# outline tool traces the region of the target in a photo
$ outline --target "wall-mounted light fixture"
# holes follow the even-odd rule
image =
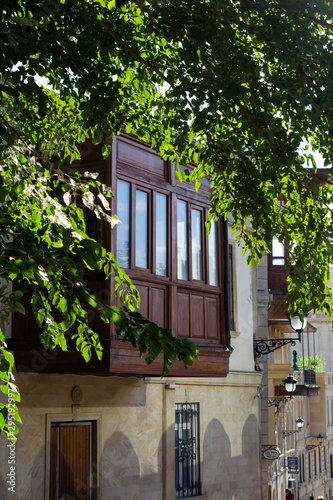
[[[261,355],[265,355],[270,353],[288,344],[295,346],[297,341],[301,342],[301,334],[306,326],[307,320],[304,315],[303,322],[299,316],[299,310],[297,309],[292,317],[288,316],[289,322],[291,327],[294,331],[298,333],[298,338],[284,339],[254,339],[254,352],[255,358],[259,358]]]
[[[304,425],[304,419],[301,417],[300,417],[296,420],[296,424],[297,428],[296,430],[284,430],[283,432],[283,436],[286,437],[298,432],[300,432]]]
[[[292,393],[295,391],[297,383],[297,380],[291,375],[293,374],[289,374],[288,376],[283,382],[285,389],[288,393]]]
[[[303,322],[301,319],[299,315],[299,309],[297,309],[294,314],[291,318],[289,314],[288,316],[289,322],[294,331],[298,333],[299,337],[298,340],[301,341],[301,334],[306,326],[307,322],[307,319],[305,315],[303,318]]]
[[[296,389],[297,381],[292,375],[293,374],[289,374],[288,376],[283,382],[285,389],[290,395],[289,397],[285,396],[279,397],[269,398],[268,401],[268,407],[273,406],[275,406],[277,410],[278,409],[281,402],[286,401],[284,402],[291,400],[292,396],[292,394],[295,390]]]
[[[320,433],[317,437],[318,444],[314,445],[313,444],[311,445],[306,445],[306,450],[311,450],[315,448],[320,446],[323,443],[324,439],[324,438]]]

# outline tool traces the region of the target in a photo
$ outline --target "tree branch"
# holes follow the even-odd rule
[[[253,126],[267,143],[268,143],[273,150],[277,150],[277,146],[272,143],[272,142],[267,136],[261,127],[259,126],[250,112],[243,104],[239,102],[238,105],[240,109],[243,113],[248,119]]]

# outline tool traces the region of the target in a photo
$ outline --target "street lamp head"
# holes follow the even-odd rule
[[[322,444],[324,440],[324,438],[320,433],[317,437],[317,440],[319,444]]]
[[[290,324],[294,331],[296,331],[299,335],[299,339],[300,341],[300,336],[306,326],[307,322],[307,319],[305,315],[303,318],[303,322],[300,318],[299,313],[299,309],[296,309],[294,316],[290,317],[289,315],[289,320]]]
[[[283,381],[283,383],[287,392],[290,393],[294,392],[296,388],[297,381],[290,373],[287,378]]]
[[[300,430],[303,428],[304,424],[304,419],[301,417],[299,417],[296,421],[297,428]]]

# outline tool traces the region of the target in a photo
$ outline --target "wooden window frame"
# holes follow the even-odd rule
[[[230,243],[228,244],[229,260],[229,286],[230,292],[229,290],[230,296],[230,327],[232,331],[236,331],[235,310],[235,287],[234,264],[234,249],[233,245]]]
[[[152,214],[153,210],[152,203],[152,192],[149,188],[135,185],[137,184],[131,183],[131,187],[130,191],[132,197],[130,213],[130,221],[131,227],[130,231],[132,236],[130,240],[132,241],[132,247],[130,244],[130,258],[131,268],[137,270],[150,272],[152,275],[152,234],[154,231],[152,224]],[[147,268],[143,268],[136,265],[136,225],[137,213],[136,208],[137,194],[137,190],[147,194],[147,264]]]
[[[171,232],[170,225],[170,193],[165,189],[156,189],[152,186],[144,184],[136,179],[119,175],[116,179],[129,183],[130,187],[130,252],[129,256],[130,268],[124,268],[127,273],[136,278],[141,279],[152,279],[164,282],[170,280],[170,236]],[[136,190],[148,193],[148,217],[147,246],[148,256],[147,260],[148,268],[143,268],[135,265],[135,255],[136,239],[135,235],[136,213]],[[166,196],[167,200],[167,276],[156,275],[156,192]]]
[[[221,244],[217,244],[218,280],[218,286],[208,284],[209,276],[209,267],[208,236],[206,232],[205,225],[208,213],[208,205],[201,206],[197,202],[193,203],[188,197],[180,196],[176,194],[175,201],[180,200],[186,202],[187,216],[187,234],[188,280],[183,280],[178,278],[176,269],[176,275],[173,279],[170,261],[173,254],[176,261],[176,253],[172,246],[171,239],[172,227],[174,224],[170,215],[171,209],[172,186],[170,185],[171,190],[156,188],[152,185],[148,186],[143,184],[127,176],[118,175],[116,181],[120,180],[130,183],[130,189],[130,268],[125,268],[126,272],[139,279],[153,278],[157,280],[168,281],[175,279],[180,286],[199,286],[212,291],[222,289],[222,275],[221,271],[222,267],[221,263],[222,259]],[[148,252],[148,268],[142,268],[135,265],[135,249],[136,241],[135,237],[136,209],[136,191],[139,190],[148,193],[148,240],[147,244]],[[156,275],[156,194],[159,193],[167,197],[167,276]],[[202,279],[197,280],[192,278],[192,227],[191,220],[192,210],[196,210],[201,213],[201,219]],[[221,228],[219,223],[217,226],[217,242],[221,243]]]
[[[207,317],[206,305],[202,305],[202,337],[195,336],[195,341],[198,346],[226,346],[224,311],[224,284],[223,226],[217,223],[217,253],[216,257],[218,285],[209,285],[209,241],[205,225],[210,204],[208,186],[204,186],[203,190],[197,193],[192,185],[186,183],[180,184],[176,181],[173,168],[170,162],[165,162],[164,177],[161,176],[161,170],[156,177],[150,170],[148,177],[144,169],[134,165],[136,155],[131,152],[131,162],[127,166],[123,159],[119,162],[115,146],[112,164],[112,183],[111,187],[115,195],[113,201],[113,213],[117,213],[117,184],[119,179],[130,184],[130,268],[124,268],[127,274],[135,284],[149,287],[155,285],[165,285],[167,289],[165,302],[166,322],[165,326],[172,329],[175,335],[179,335],[177,314],[178,304],[177,293],[182,291],[194,294],[199,293],[206,294],[209,301],[214,294],[216,302],[209,302],[209,307],[214,316]],[[148,193],[149,198],[148,217],[148,269],[140,268],[135,265],[135,195],[137,189]],[[156,275],[156,193],[161,193],[167,197],[167,276]],[[177,268],[177,199],[186,202],[187,224],[188,280],[178,279]],[[197,280],[192,278],[192,209],[200,211],[201,217],[200,227],[201,231],[201,267],[202,279]],[[116,232],[111,243],[111,248],[117,259],[116,250]],[[189,325],[189,337],[195,334]],[[136,144],[140,153],[144,146]],[[124,146],[121,153],[124,157]],[[218,315],[216,319],[216,310]]]

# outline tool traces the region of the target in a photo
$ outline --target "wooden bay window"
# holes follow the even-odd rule
[[[188,183],[179,184],[172,174],[172,166],[168,163],[167,168],[161,169],[160,157],[156,154],[156,172],[153,167],[152,152],[138,145],[138,153],[130,157],[134,168],[129,169],[128,159],[117,157],[116,170],[117,177],[115,211],[123,223],[117,226],[116,239],[116,258],[129,275],[139,290],[141,298],[140,312],[153,320],[161,318],[163,326],[172,328],[175,335],[193,338],[196,342],[213,346],[225,344],[224,330],[223,273],[223,260],[222,229],[217,222],[212,221],[210,235],[206,234],[205,223],[208,214],[209,202],[208,191],[196,193],[192,185]],[[150,158],[149,180],[147,178],[143,158],[145,154]],[[123,154],[124,146],[120,137],[117,152]],[[134,158],[141,157],[141,161],[136,164]],[[162,181],[160,172],[164,172]],[[164,286],[158,289],[157,284]]]
[[[173,363],[170,373],[176,375],[227,376],[230,352],[226,338],[226,306],[224,290],[225,271],[224,238],[222,224],[212,221],[210,235],[206,231],[205,224],[210,204],[209,183],[204,184],[196,193],[193,183],[178,183],[171,162],[162,160],[158,154],[132,136],[124,134],[114,139],[111,156],[103,160],[99,148],[94,147],[76,169],[98,172],[98,178],[110,186],[114,195],[112,199],[112,213],[117,215],[121,222],[113,230],[84,208],[87,232],[114,254],[119,264],[127,273],[138,289],[141,297],[140,312],[161,326],[170,329],[175,336],[192,338],[199,348],[200,363],[185,371],[181,363]],[[160,375],[162,361],[158,360],[148,367],[138,354],[138,350],[127,343],[122,343],[113,326],[102,322],[92,309],[91,324],[100,336],[104,349],[103,360],[100,364],[97,360],[86,364],[76,352],[74,344],[66,353],[60,351],[53,361],[48,360],[40,371],[72,373],[84,373],[88,371],[104,374],[149,374]],[[14,319],[14,337],[19,341],[12,348],[19,353],[19,363],[23,370],[34,370],[34,351],[41,348],[38,338],[38,332],[30,311],[26,316]],[[120,300],[115,298],[112,279],[106,282],[101,272],[89,271],[86,275],[86,282],[107,304],[120,305]]]

